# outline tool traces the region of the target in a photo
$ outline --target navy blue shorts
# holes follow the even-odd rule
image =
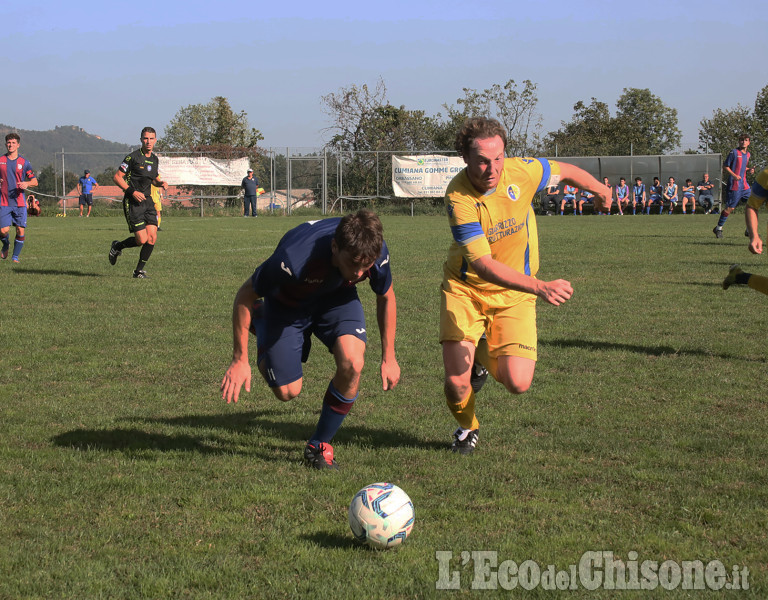
[[[742,201],[746,202],[751,194],[751,189],[749,188],[745,190],[728,190],[726,206],[730,208],[736,208],[739,204]]]
[[[6,206],[0,207],[0,228],[7,228],[11,226],[26,228],[27,224],[27,209],[26,204],[20,207],[18,206]]]
[[[308,360],[312,333],[331,351],[337,339],[344,335],[352,335],[367,343],[367,338],[364,312],[355,287],[341,289],[318,301],[313,307],[311,312],[293,310],[267,298],[260,307],[258,302],[252,314],[251,330],[257,337],[257,363],[265,367],[267,384],[271,387],[287,385],[301,378],[303,374],[302,364]]]

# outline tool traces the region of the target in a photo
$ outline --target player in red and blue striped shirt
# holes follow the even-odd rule
[[[12,224],[16,229],[16,234],[12,258],[13,262],[18,263],[20,253],[24,244],[27,215],[27,207],[25,193],[26,188],[37,186],[38,182],[31,165],[28,160],[18,154],[18,150],[20,143],[20,136],[13,132],[5,136],[7,153],[0,158],[0,241],[2,245],[0,256],[3,260],[7,258],[10,244],[9,233]]]
[[[722,228],[725,222],[729,216],[742,200],[746,201],[750,195],[750,187],[746,179],[747,173],[753,173],[754,169],[748,168],[748,163],[751,155],[747,150],[750,143],[750,137],[746,133],[739,136],[739,146],[730,152],[724,163],[724,171],[728,174],[727,195],[726,205],[720,215],[718,222],[713,231],[717,238],[723,238]]]

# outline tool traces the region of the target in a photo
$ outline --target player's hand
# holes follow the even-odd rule
[[[755,236],[755,238],[749,242],[749,251],[753,254],[758,255],[762,253],[763,248],[763,244],[762,240],[759,236]]]
[[[233,361],[226,372],[221,384],[220,389],[222,393],[222,399],[225,399],[229,404],[233,401],[237,404],[242,386],[245,384],[245,392],[251,392],[251,368],[249,363],[246,359],[245,361]]]
[[[134,191],[133,194],[133,198],[136,202],[140,203],[144,201],[147,197],[142,193],[138,191]]]
[[[385,391],[392,390],[398,383],[400,379],[400,368],[398,362],[394,359],[389,361],[382,361],[381,366],[381,375],[383,390]]]
[[[565,280],[559,279],[548,282],[543,282],[537,295],[551,304],[558,306],[560,305],[572,297],[573,293],[573,289],[570,283]]]

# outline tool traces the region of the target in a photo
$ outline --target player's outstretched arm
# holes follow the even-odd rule
[[[251,369],[248,354],[248,343],[249,329],[251,322],[251,308],[258,295],[253,291],[250,279],[241,286],[235,298],[233,309],[233,357],[230,365],[225,374],[220,387],[222,397],[227,403],[238,402],[240,391],[244,383],[246,392],[250,392],[251,384]]]
[[[501,262],[494,259],[489,254],[475,260],[470,264],[478,276],[484,280],[508,289],[526,292],[537,296],[551,304],[558,306],[571,298],[574,290],[568,281],[560,279],[547,282],[539,280],[518,271]]]
[[[593,193],[600,198],[603,206],[608,206],[611,201],[613,193],[611,189],[600,182],[586,171],[569,163],[558,162],[562,181],[580,189],[585,189]]]
[[[749,251],[754,254],[761,254],[763,249],[763,243],[758,233],[758,221],[757,210],[748,204],[745,211],[746,228],[749,238]]]
[[[385,294],[376,296],[377,308],[377,321],[380,333],[382,357],[381,366],[381,375],[383,390],[391,390],[398,384],[400,377],[400,367],[396,359],[395,350],[396,315],[396,300],[393,287],[391,284],[389,289]]]

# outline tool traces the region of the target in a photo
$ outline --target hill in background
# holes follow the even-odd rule
[[[61,170],[61,155],[54,156],[55,152],[65,151],[65,170],[80,174],[86,168],[90,169],[94,176],[108,168],[116,169],[125,154],[139,147],[138,139],[135,146],[109,141],[88,133],[81,128],[73,125],[56,126],[54,130],[41,131],[17,129],[0,123],[0,134],[3,140],[6,134],[13,131],[17,132],[21,137],[20,154],[29,160],[37,173],[57,160],[57,170]]]

